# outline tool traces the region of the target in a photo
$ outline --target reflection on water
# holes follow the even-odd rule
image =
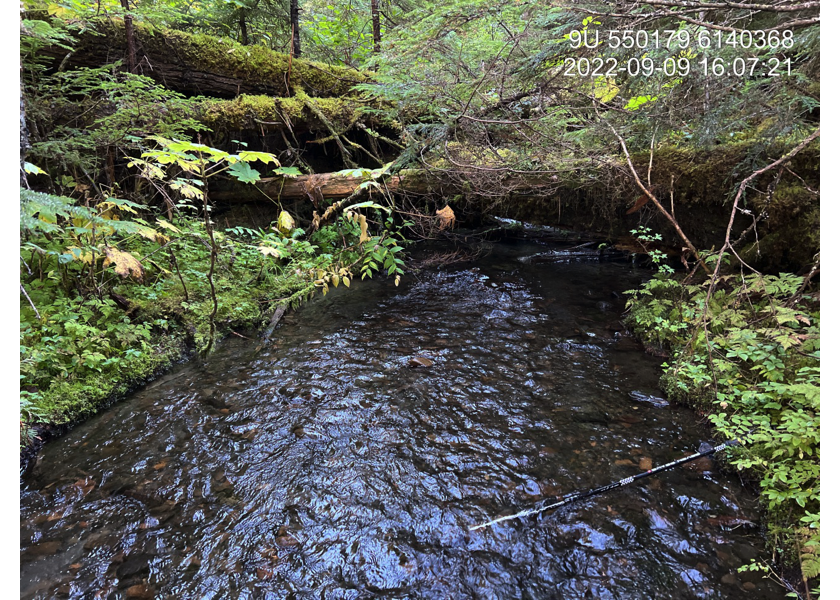
[[[500,244],[482,261],[405,278],[399,289],[383,282],[359,283],[300,309],[277,330],[273,344],[256,354],[253,341],[228,339],[208,361],[191,361],[45,448],[39,463],[21,484],[21,596],[27,598],[783,598],[781,588],[735,569],[761,553],[755,499],[709,460],[537,517],[513,520],[471,533],[467,527],[572,491],[596,487],[693,452],[709,434],[692,412],[663,402],[657,386],[659,360],[646,356],[620,325],[621,293],[643,277],[625,265],[593,262],[528,264],[516,258],[545,251],[545,247]]]

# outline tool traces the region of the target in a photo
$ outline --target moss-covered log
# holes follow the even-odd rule
[[[327,132],[323,122],[308,105],[315,105],[336,129],[344,133],[360,126],[397,130],[400,126],[395,123],[385,123],[364,109],[374,104],[353,96],[342,98],[310,97],[299,92],[294,97],[283,97],[263,95],[243,95],[231,100],[215,99],[196,99],[195,104],[196,110],[193,116],[216,132],[230,132],[248,130],[264,133],[282,130],[286,133]]]
[[[655,151],[651,176],[654,192],[662,204],[671,210],[691,241],[698,247],[720,247],[731,209],[733,197],[740,182],[750,174],[788,152],[795,144],[776,142],[768,148],[749,140],[704,150],[664,147]],[[558,192],[547,195],[530,193],[536,186],[527,186],[524,193],[515,188],[506,198],[479,198],[482,212],[490,210],[496,215],[534,223],[586,229],[619,236],[644,223],[663,235],[665,242],[677,248],[683,246],[670,225],[644,197],[626,170],[626,161],[617,158],[611,161],[599,160],[598,166],[558,173],[563,182]],[[746,260],[765,269],[796,270],[810,265],[819,249],[820,214],[819,191],[820,146],[813,142],[780,171],[765,174],[755,182],[755,191],[749,192],[743,205],[748,212],[739,212],[736,218],[735,239],[756,221],[758,231],[746,236],[738,247],[739,254]],[[637,169],[647,166],[650,156],[647,152],[631,157]],[[774,190],[772,183],[777,174],[779,178]]]
[[[388,181],[388,189],[393,193],[432,195],[450,202],[461,220],[467,214],[491,214],[539,224],[584,229],[618,237],[644,223],[663,235],[666,243],[681,248],[670,227],[652,205],[646,202],[625,170],[626,163],[618,158],[612,161],[599,160],[596,166],[584,160],[569,170],[538,176],[446,169],[432,174],[420,170],[406,171]],[[702,151],[668,147],[655,151],[652,175],[653,190],[664,205],[673,210],[680,225],[695,244],[701,247],[720,246],[731,208],[732,197],[740,181],[765,164],[751,153],[755,142],[743,142]],[[766,268],[794,270],[810,264],[819,248],[819,145],[813,144],[797,155],[780,175],[771,196],[763,192],[750,194],[745,204],[749,213],[738,213],[735,231],[736,238],[756,221],[758,232],[747,235],[738,247],[742,257]],[[268,197],[280,201],[311,200],[318,206],[322,201],[346,197],[364,181],[328,173],[287,179],[263,179],[257,188],[231,185],[213,192],[214,199],[229,202],[265,201]],[[780,142],[765,150],[761,156],[780,156],[790,149]],[[768,173],[755,183],[758,190],[767,190],[777,173]],[[634,157],[635,164],[646,164],[649,154]]]
[[[156,80],[170,89],[185,93],[230,98],[243,94],[264,94],[289,97],[300,91],[319,97],[346,96],[357,83],[369,81],[369,75],[353,69],[299,59],[259,46],[244,46],[230,39],[170,30],[161,30],[135,22],[134,35],[137,46],[137,71]],[[66,50],[56,47],[44,51],[56,59],[55,68],[66,58],[65,67],[81,66],[96,67],[127,57],[127,44],[124,23],[120,20],[102,19],[78,35],[78,42],[69,57]]]

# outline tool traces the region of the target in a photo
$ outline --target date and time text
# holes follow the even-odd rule
[[[704,29],[694,33],[686,29],[653,31],[639,30],[608,30],[586,29],[572,32],[566,37],[573,49],[585,49],[637,50],[640,55],[627,58],[618,58],[611,56],[566,57],[560,66],[563,76],[582,77],[609,77],[625,74],[632,77],[648,77],[659,75],[683,77],[691,73],[716,77],[728,76],[749,78],[790,76],[791,72],[791,58],[782,54],[794,46],[793,30],[722,31]],[[728,48],[741,52],[743,56],[713,56],[713,51]],[[655,51],[664,49],[675,54],[657,59]]]

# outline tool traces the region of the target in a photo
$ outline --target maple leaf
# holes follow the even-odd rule
[[[228,168],[228,172],[238,180],[245,183],[254,183],[259,180],[260,176],[259,172],[243,162],[238,162]]]
[[[143,280],[144,271],[140,261],[128,252],[124,252],[116,248],[107,245],[103,248],[106,258],[103,265],[107,267],[109,264],[113,264],[117,274],[125,278],[130,276],[139,281]]]
[[[440,230],[451,228],[454,226],[455,220],[455,215],[452,209],[447,205],[443,209],[437,210],[436,213],[440,220]]]

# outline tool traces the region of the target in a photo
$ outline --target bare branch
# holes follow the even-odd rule
[[[21,293],[25,296],[36,315],[39,321],[42,319],[41,315],[26,291],[21,282],[20,287]]]
[[[708,268],[702,260],[696,248],[687,237],[675,219],[659,201],[651,191],[641,180],[634,166],[624,139],[607,120],[604,121],[618,140],[628,163],[629,168],[639,189],[651,200],[663,216],[668,220],[693,256],[700,262],[702,267],[708,272]]]
[[[816,17],[809,19],[801,19],[786,22],[780,25],[764,29],[762,31],[769,31],[789,29],[800,27],[808,26],[820,23],[820,17]],[[754,30],[742,29],[713,24],[708,22],[696,20],[682,15],[681,19],[689,23],[713,29],[737,33],[748,31],[754,32],[760,30]],[[669,13],[670,17],[673,13]]]
[[[726,231],[724,243],[720,249],[707,293],[703,319],[705,326],[706,315],[711,297],[714,292],[723,261],[724,256],[727,249],[734,251],[731,242],[731,235],[735,217],[738,210],[738,205],[747,187],[748,183],[757,177],[769,171],[785,164],[820,135],[819,128],[793,149],[782,157],[770,164],[754,172],[740,183],[739,187],[734,200],[729,222]]]
[[[792,12],[816,8],[820,7],[820,0],[801,3],[802,4],[779,4],[773,5],[752,3],[732,2],[712,2],[681,0],[636,0],[637,3],[654,6],[663,6],[697,10],[710,9],[726,9],[724,8],[778,12]]]
[[[645,14],[635,13],[621,13],[603,12],[575,7],[571,10],[588,15],[621,19],[632,19],[649,21],[661,18],[671,18],[678,17],[685,22],[711,29],[737,33],[746,32],[783,30],[808,26],[820,23],[820,18],[816,17],[805,19],[797,19],[764,29],[741,29],[712,23],[691,18],[681,11],[669,11],[653,12]],[[687,8],[685,12],[692,12]]]

